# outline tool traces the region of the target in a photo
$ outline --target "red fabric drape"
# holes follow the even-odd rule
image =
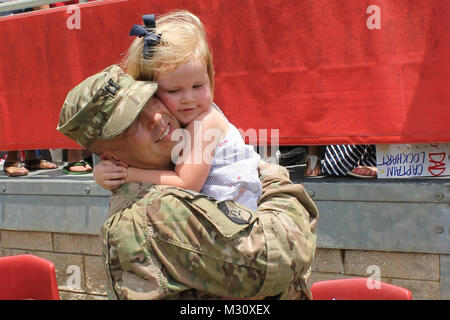
[[[245,0],[197,1],[169,0],[161,1],[115,0],[91,2],[77,5],[80,10],[79,28],[68,29],[68,22],[74,24],[76,11],[63,7],[0,18],[0,150],[43,148],[72,148],[76,145],[55,130],[61,106],[68,91],[83,79],[111,64],[119,62],[133,39],[128,34],[132,24],[142,23],[141,14],[152,13],[160,14],[176,8],[188,9],[198,15],[206,25],[215,60],[216,80],[215,101],[239,129],[269,130],[279,129],[279,144],[397,143],[450,142],[450,60],[450,3],[446,1],[384,0],[357,1],[351,0],[312,0],[302,1],[280,0]],[[371,4],[380,7],[381,29],[369,29],[366,22],[374,16],[366,11]]]

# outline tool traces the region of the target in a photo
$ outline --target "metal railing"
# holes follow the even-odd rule
[[[5,12],[23,9],[36,7],[47,4],[51,4],[59,2],[64,2],[61,0],[18,0],[16,1],[12,1],[1,3],[0,4],[0,13]],[[87,0],[80,0],[79,3],[88,2]]]

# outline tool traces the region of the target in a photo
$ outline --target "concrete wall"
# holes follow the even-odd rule
[[[101,255],[101,241],[99,236],[61,233],[0,230],[0,256],[6,256],[30,253],[49,260],[55,264],[57,278],[61,299],[106,299],[106,278]],[[309,284],[323,280],[357,277],[368,277],[374,275],[372,265],[379,268],[382,281],[407,288],[413,293],[413,299],[440,299],[440,254],[391,252],[318,248]]]
[[[352,250],[319,248],[316,253],[316,257],[313,266],[313,270],[310,280],[310,285],[317,281],[357,277],[376,277],[374,270],[380,270],[381,281],[409,289],[412,293],[414,300],[427,299],[435,300],[441,299],[440,270],[440,255],[436,254],[371,251]]]
[[[16,231],[4,230],[0,230],[0,256],[7,256],[23,254],[32,254],[43,258],[53,262],[55,265],[57,281],[61,299],[67,300],[100,299],[106,299],[106,278],[101,255],[101,245],[100,236],[43,232]]]

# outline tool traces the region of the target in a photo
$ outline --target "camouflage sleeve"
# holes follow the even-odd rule
[[[264,186],[259,208],[256,213],[231,202],[216,202],[201,195],[173,187],[155,186],[149,189],[145,196],[135,202],[131,201],[126,208],[111,216],[103,227],[104,251],[105,263],[109,280],[108,293],[111,298],[130,299],[177,299],[242,298],[276,296],[287,299],[309,295],[306,280],[315,251],[314,221],[317,217],[317,208],[301,186],[291,184],[286,169],[270,166],[261,170],[261,179]]]
[[[266,163],[260,166],[260,176],[263,186],[263,193],[259,201],[257,213],[265,235],[267,250],[267,270],[265,282],[256,296],[268,296],[281,292],[279,298],[284,299],[307,298],[311,299],[311,293],[307,281],[311,271],[311,265],[313,261],[316,249],[316,239],[315,228],[319,214],[317,207],[302,185],[292,183],[289,178],[289,171],[283,167]]]

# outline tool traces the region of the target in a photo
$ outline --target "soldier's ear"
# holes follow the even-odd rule
[[[122,161],[113,153],[108,152],[104,152],[99,156],[103,159],[101,160],[109,160],[113,162],[118,165],[120,165],[124,167],[128,167],[128,165]]]
[[[99,153],[99,157],[103,160],[109,160],[109,158],[103,151],[100,155]]]
[[[102,160],[106,160],[117,161],[116,157],[113,153],[108,151],[106,151],[102,152],[99,156],[100,156]]]

